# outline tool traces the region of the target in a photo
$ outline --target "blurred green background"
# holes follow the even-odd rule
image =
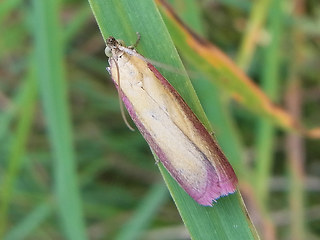
[[[29,1],[17,0],[1,0],[0,5],[1,37],[0,42],[0,72],[0,239],[189,239],[187,232],[163,182],[148,146],[138,132],[131,132],[125,125],[121,117],[117,93],[106,71],[107,59],[104,54],[104,43],[87,1],[65,0],[56,1],[38,0]],[[320,2],[316,0],[262,0],[258,1],[216,0],[193,1],[189,0],[170,1],[176,11],[188,24],[231,57],[266,93],[270,98],[308,126],[320,124]],[[242,159],[242,172],[237,166],[242,193],[253,222],[263,239],[320,239],[320,140],[304,139],[297,135],[279,130],[270,123],[240,106],[220,89],[206,81],[199,81],[191,66],[190,70],[194,86],[207,115],[227,156]],[[220,108],[227,113],[227,122],[215,112]],[[196,19],[184,14],[190,6],[196,14]]]

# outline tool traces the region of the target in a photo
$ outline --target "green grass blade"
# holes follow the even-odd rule
[[[25,102],[29,99],[31,94],[34,90],[32,84],[34,85],[36,84],[31,82],[33,81],[27,78],[23,81],[23,82],[19,88],[13,99],[7,105],[5,110],[1,112],[0,119],[0,141],[3,142],[10,136],[10,125],[14,119],[14,118],[24,107]],[[3,149],[4,145],[1,145],[1,149],[5,151],[7,150]],[[34,80],[33,80],[34,83],[36,81]]]
[[[136,38],[135,32],[140,32],[142,37],[138,49],[144,56],[151,59],[174,67],[183,70],[181,61],[172,43],[172,41],[156,8],[153,1],[107,0],[89,0],[102,34],[105,39],[110,35],[122,39],[129,45],[135,42]],[[219,199],[218,203],[213,207],[205,207],[201,206],[191,199],[171,177],[163,167],[159,164],[162,173],[169,189],[183,219],[193,239],[253,239],[258,238],[252,225],[247,219],[242,201],[238,193]],[[174,73],[160,69],[163,74],[179,92],[202,121],[209,127],[208,123],[188,78],[180,74]]]
[[[52,211],[52,206],[51,206],[46,202],[45,202],[36,207],[29,215],[24,218],[21,222],[16,225],[5,235],[4,240],[13,240],[24,239],[34,231],[51,213]]]
[[[1,184],[0,201],[0,238],[2,238],[8,224],[8,212],[10,205],[11,199],[14,189],[15,182],[19,175],[19,171],[21,167],[23,157],[25,153],[28,136],[30,132],[34,115],[35,102],[36,98],[36,83],[34,80],[33,69],[31,69],[28,78],[26,79],[27,83],[24,90],[23,97],[24,102],[20,110],[19,119],[14,135],[15,137],[11,139],[11,143],[9,147],[8,165],[6,170],[5,175]]]
[[[260,39],[258,39],[261,34],[265,20],[267,17],[270,4],[273,0],[258,0],[253,2],[252,10],[250,11],[250,15],[249,19],[247,23],[246,30],[240,46],[237,62],[239,67],[245,70],[247,69],[251,61],[258,43]]]
[[[150,224],[153,216],[160,207],[164,204],[168,197],[168,191],[163,183],[159,184],[153,185],[146,197],[142,200],[137,209],[133,217],[121,228],[120,233],[116,236],[115,240],[131,240],[140,239],[144,229]]]
[[[309,193],[306,188],[306,178],[308,175],[308,168],[307,162],[311,159],[306,152],[308,144],[301,136],[292,133],[287,135],[286,140],[286,153],[289,184],[289,191],[288,196],[289,208],[291,219],[289,230],[290,232],[288,237],[292,239],[307,239],[310,235],[310,228],[306,226],[309,217],[307,211],[309,200]],[[306,54],[303,46],[306,46],[307,36],[300,28],[292,27],[290,34],[291,44],[292,50],[288,57],[291,61],[289,65],[288,84],[287,84],[285,100],[288,111],[297,119],[301,119],[305,108],[303,94],[304,89],[303,86],[304,78],[301,72],[304,67],[304,58]],[[290,13],[286,12],[286,17],[292,17],[298,19],[306,15],[306,2],[293,1],[289,2],[294,10]]]
[[[78,10],[72,20],[67,26],[64,32],[64,36],[63,37],[65,42],[67,43],[71,42],[71,41],[77,33],[79,33],[84,27],[86,23],[87,25],[88,20],[91,15],[91,13],[90,9],[88,9],[87,5],[82,5]]]
[[[261,119],[258,123],[258,127],[256,137],[256,162],[257,160],[255,171],[255,183],[256,195],[262,209],[262,213],[265,220],[269,222],[271,228],[274,228],[270,217],[267,205],[269,194],[269,178],[270,180],[274,155],[275,141],[275,126],[270,122],[265,119]],[[282,8],[282,5],[279,1],[273,0],[271,9],[269,26],[272,39],[269,45],[264,50],[263,55],[264,67],[262,70],[261,78],[262,80],[261,84],[264,91],[273,102],[279,99],[279,87],[281,64],[281,59],[280,55],[282,44],[282,35],[284,28],[284,23],[283,18],[284,12]],[[275,230],[263,233],[265,237],[270,236],[270,234],[275,232]]]
[[[282,46],[281,41],[282,34],[284,30],[283,22],[283,16],[284,12],[279,1],[274,0],[272,5],[272,14],[270,14],[270,32],[272,35],[272,39],[269,45],[264,50],[264,67],[262,73],[262,88],[273,102],[279,99],[279,87],[281,64],[281,58],[279,54]],[[270,176],[274,149],[274,143],[275,131],[274,126],[268,120],[260,120],[257,135],[257,160],[256,177],[255,175],[256,183],[257,195],[265,205],[267,200],[268,190],[268,180]]]
[[[76,165],[72,141],[70,118],[67,100],[67,89],[63,61],[63,52],[64,48],[61,33],[61,28],[58,21],[59,17],[59,1],[52,0],[44,1],[33,0],[34,14],[34,24],[35,46],[37,67],[37,76],[39,80],[44,112],[47,123],[50,142],[52,147],[55,185],[59,214],[64,232],[67,239],[81,240],[87,238],[85,229],[80,197],[77,180],[76,169]]]

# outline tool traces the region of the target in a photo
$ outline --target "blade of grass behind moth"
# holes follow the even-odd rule
[[[87,239],[82,212],[81,201],[77,180],[75,158],[72,143],[72,135],[67,98],[67,90],[63,62],[63,46],[62,42],[61,29],[59,25],[59,1],[52,0],[44,1],[33,0],[33,5],[35,48],[37,67],[37,76],[40,87],[44,112],[48,128],[49,138],[52,148],[55,186],[59,215],[66,238],[78,240]]]
[[[153,185],[148,193],[141,202],[136,210],[136,211],[129,221],[120,229],[119,234],[114,238],[117,240],[130,240],[141,239],[143,232],[148,226],[151,222],[152,218],[160,207],[165,203],[168,198],[168,191],[166,187],[163,183],[157,183]]]
[[[17,92],[12,101],[8,100],[7,101],[5,106],[5,110],[1,113],[0,118],[0,141],[3,142],[9,137],[10,133],[10,125],[14,119],[18,112],[22,111],[22,108],[24,108],[24,105],[33,90],[31,86],[32,86],[31,81],[27,80],[26,80],[21,83],[21,84]],[[1,145],[1,151],[5,151],[7,150],[3,149],[4,145]]]
[[[36,97],[36,84],[34,76],[31,76],[31,71],[34,71],[34,65],[30,64],[31,60],[25,62],[29,63],[30,75],[20,86],[20,88],[13,100],[8,102],[4,112],[0,117],[0,137],[1,141],[6,141],[3,139],[8,139],[9,135],[8,135],[11,128],[9,126],[12,122],[15,116],[22,111],[19,118],[25,124],[30,124],[30,119],[25,115],[27,111],[33,112],[30,105],[30,101]],[[2,185],[3,192],[6,192],[6,199],[2,199],[0,206],[0,222],[2,222],[0,226],[4,228],[7,225],[3,222],[6,220],[7,208],[9,208],[8,202],[10,202],[11,193],[12,186],[15,182],[16,177],[18,177],[19,166],[22,164],[19,158],[21,158],[23,154],[23,138],[22,140],[23,134],[18,133],[14,134],[21,137],[15,137],[11,147],[12,148],[11,153],[15,153],[15,156],[9,156],[9,166],[4,177],[6,179]],[[21,223],[11,228],[9,233],[6,234],[5,239],[21,239],[25,236],[25,232],[30,232],[32,228],[30,228],[31,225],[35,227],[34,223],[37,222],[39,226],[44,218],[39,217],[43,211],[41,206],[35,210],[35,212],[26,217]],[[68,40],[73,36],[76,30],[80,29],[79,24],[83,24],[83,21],[72,21],[71,24],[73,27],[69,27]],[[83,10],[77,15],[81,15],[74,20],[81,19],[89,17],[90,10],[86,9],[86,15]],[[7,151],[7,144],[2,144],[1,151],[4,155]],[[11,2],[10,9],[11,9],[17,5],[13,5],[14,1]],[[18,127],[19,129],[27,129],[26,126],[23,128],[19,127],[19,122]],[[14,37],[14,39],[20,39],[21,43],[21,38]],[[39,222],[33,220],[39,218]],[[15,4],[17,4],[21,1],[16,1]],[[10,42],[10,39],[5,41]],[[9,7],[9,4],[5,5]],[[15,149],[19,149],[19,152]]]
[[[141,41],[138,46],[138,51],[148,58],[177,68],[179,72],[183,67],[171,39],[157,10],[153,2],[141,0],[134,1],[128,0],[89,0],[93,11],[103,36],[105,38],[111,35],[119,39],[122,39],[129,45],[135,42],[136,38],[135,32],[141,33]],[[253,239],[258,238],[253,230],[249,225],[244,214],[242,201],[238,193],[232,194],[222,198],[216,203],[214,207],[204,207],[196,203],[177,183],[168,173],[160,163],[159,165],[160,169],[184,222],[186,225],[193,239],[234,239],[235,235],[239,239]],[[186,76],[179,74],[159,69],[162,73],[178,91],[204,124],[211,130],[201,107],[189,80]]]
[[[290,223],[290,239],[307,239],[307,230],[305,225],[306,221],[305,204],[305,176],[304,167],[305,160],[304,143],[302,137],[292,133],[288,135],[286,141],[286,149],[287,167],[289,171],[289,194],[290,212],[292,217]],[[299,117],[301,109],[301,87],[299,82],[296,77],[290,84],[287,90],[286,96],[286,100],[288,108],[296,117]],[[302,46],[300,44],[298,48]]]
[[[82,3],[82,4],[73,17],[72,21],[66,26],[66,29],[65,29],[63,38],[66,43],[70,42],[75,35],[81,30],[82,30],[85,24],[88,23],[88,20],[91,16],[91,12],[87,5],[87,4]]]
[[[32,232],[35,229],[49,216],[52,210],[52,206],[47,202],[45,202],[41,204],[36,206],[36,208],[17,224],[4,236],[4,240],[9,240],[26,239]]]
[[[2,238],[6,230],[7,225],[8,221],[8,211],[10,207],[11,198],[13,193],[14,186],[20,170],[22,164],[22,160],[26,149],[25,149],[29,133],[30,133],[32,123],[34,115],[35,102],[36,98],[36,83],[34,80],[33,69],[31,69],[29,75],[26,80],[27,84],[23,86],[25,87],[23,96],[24,100],[22,107],[20,108],[21,112],[19,115],[19,121],[11,139],[11,143],[9,146],[8,166],[5,173],[1,186],[0,199],[0,238]]]
[[[289,191],[289,198],[291,218],[290,225],[290,239],[308,239],[308,230],[305,225],[307,219],[306,208],[305,179],[306,175],[305,170],[305,161],[306,161],[304,141],[301,136],[292,133],[287,135],[286,140],[286,149],[287,167],[289,171],[289,180],[290,184]],[[302,95],[301,67],[305,58],[305,53],[304,48],[306,44],[304,33],[298,28],[292,27],[290,32],[291,38],[291,53],[288,57],[291,59],[289,69],[289,83],[286,92],[286,104],[289,111],[297,118],[301,118],[302,114],[302,109],[303,102]],[[288,12],[289,17],[299,18],[303,17],[305,13],[306,3],[305,1],[290,1],[293,10],[293,14]]]
[[[261,79],[262,88],[270,98],[274,101],[278,100],[279,96],[281,57],[280,57],[282,42],[282,34],[284,29],[283,12],[281,1],[273,0],[269,20],[270,18],[270,34],[272,35],[272,39],[269,45],[264,50],[263,66]],[[257,196],[263,209],[264,219],[268,219],[271,224],[267,206],[269,193],[269,180],[271,176],[271,172],[274,156],[274,151],[275,129],[271,122],[261,118],[258,123],[258,129],[256,137],[256,158],[255,187],[257,192]],[[264,227],[263,235],[265,239],[275,239],[275,230],[273,225],[269,225],[268,228]],[[270,227],[272,227],[273,231],[270,231]]]
[[[256,48],[259,41],[259,37],[261,37],[264,23],[269,11],[269,7],[272,0],[260,0],[254,1],[250,12],[250,16],[246,24],[245,32],[241,42],[240,47],[237,58],[237,63],[239,67],[246,71],[250,64]]]
[[[156,2],[160,8],[163,17],[177,47],[181,50],[181,54],[193,64],[197,69],[205,74],[208,78],[211,81],[231,94],[233,98],[253,112],[271,121],[286,130],[295,131],[310,137],[316,138],[320,137],[319,128],[307,130],[286,112],[272,103],[268,97],[262,92],[260,88],[249,79],[240,68],[239,68],[221,51],[216,47],[190,30],[177,16],[170,6],[166,2],[165,0],[156,0]]]
[[[264,54],[262,74],[261,80],[262,87],[266,94],[274,101],[279,100],[279,92],[281,59],[280,55],[282,43],[282,34],[284,29],[283,22],[283,11],[280,1],[273,0],[272,7],[272,14],[270,14],[270,34],[272,35],[272,39],[269,45],[264,50]],[[256,158],[257,163],[256,172],[256,188],[260,199],[265,205],[267,201],[268,191],[268,179],[270,178],[270,174],[274,153],[274,144],[275,131],[274,126],[266,120],[260,120],[258,127],[257,138],[257,144],[256,149],[257,153]]]

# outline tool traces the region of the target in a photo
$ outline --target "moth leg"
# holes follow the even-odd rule
[[[137,40],[136,41],[132,46],[128,46],[128,48],[133,50],[134,49],[135,49],[140,41],[141,37],[140,33],[138,32],[136,32],[137,36]]]

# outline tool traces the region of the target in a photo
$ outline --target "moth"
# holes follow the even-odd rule
[[[111,36],[107,39],[105,52],[108,57],[109,66],[108,70],[118,90],[120,96],[133,121],[151,148],[170,174],[189,195],[198,203],[205,206],[211,206],[218,198],[235,192],[237,188],[237,178],[232,167],[214,139],[176,90],[174,88],[148,60],[131,47],[127,47],[121,42]]]

